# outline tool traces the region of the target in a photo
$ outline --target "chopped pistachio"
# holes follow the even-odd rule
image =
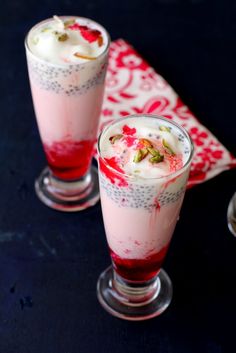
[[[144,148],[146,149],[141,149],[142,154],[143,158],[141,159],[144,159],[148,154],[148,149]]]
[[[135,155],[133,161],[133,162],[138,163],[142,161],[147,155],[148,153],[147,149],[139,149]]]
[[[146,147],[152,147],[152,144],[148,139],[142,138],[140,139],[139,140],[140,144],[141,143]]]
[[[148,152],[153,156],[157,156],[161,154],[160,153],[157,149],[150,147],[151,148],[147,148]]]
[[[47,32],[52,28],[50,27],[46,27],[41,30],[42,33]]]
[[[165,126],[160,126],[159,129],[160,131],[171,132],[171,129],[169,127]]]
[[[163,145],[169,154],[170,152],[171,155],[175,155],[175,153],[171,147],[170,146],[168,142],[164,139],[162,141]]]
[[[141,161],[142,159],[142,154],[141,150],[138,150],[134,157],[133,162],[137,163]]]
[[[118,140],[122,138],[124,136],[121,134],[116,134],[118,135],[111,136],[109,139],[112,144],[113,144]]]
[[[64,22],[64,27],[67,28],[70,26],[74,25],[75,23],[75,19],[71,19]]]
[[[62,33],[64,34],[59,35],[58,40],[59,41],[63,42],[67,40],[69,37],[67,33]]]
[[[154,164],[155,163],[159,163],[163,161],[164,160],[164,156],[160,154],[155,156],[154,156],[149,159],[150,162]]]
[[[164,157],[157,149],[152,148],[148,148],[148,152],[153,156],[148,160],[152,163],[158,163],[163,161]]]

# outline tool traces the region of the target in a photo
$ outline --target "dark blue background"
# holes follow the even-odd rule
[[[122,321],[109,315],[100,307],[96,297],[96,281],[101,271],[110,263],[102,221],[100,204],[81,213],[65,214],[51,210],[40,203],[35,194],[33,183],[45,163],[34,116],[28,81],[23,43],[25,34],[35,23],[54,14],[75,14],[92,18],[103,24],[111,34],[112,39],[122,37],[130,42],[169,82],[198,117],[232,152],[236,155],[235,88],[236,1],[174,0],[146,0],[92,1],[50,0],[2,1],[0,8],[0,182],[0,353],[108,353],[144,353],[148,352],[169,353],[208,353],[234,352],[235,347],[236,297],[236,239],[228,233],[226,215],[228,202],[236,187],[236,171],[225,172],[213,179],[188,191],[172,243],[164,266],[173,281],[174,293],[172,304],[163,315],[150,321],[135,323]]]

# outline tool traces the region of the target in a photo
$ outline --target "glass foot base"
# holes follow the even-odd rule
[[[98,175],[97,168],[92,165],[90,171],[82,178],[78,180],[74,181],[63,181],[54,177],[51,173],[48,167],[44,169],[38,178],[35,183],[35,190],[37,195],[42,202],[49,207],[59,211],[72,212],[83,210],[94,205],[98,202],[99,198],[99,190]]]
[[[98,300],[105,310],[114,316],[122,319],[136,321],[146,320],[158,316],[165,310],[166,310],[170,303],[172,298],[172,284],[170,279],[166,272],[162,269],[160,271],[157,277],[150,281],[142,284],[129,282],[123,279],[113,271],[112,266],[110,266],[99,277],[97,285],[97,292]]]

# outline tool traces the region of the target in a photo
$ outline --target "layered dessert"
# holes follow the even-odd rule
[[[191,141],[184,130],[170,120],[149,116],[131,116],[115,122],[104,130],[99,141],[99,167],[100,189],[103,217],[107,239],[115,271],[122,277],[131,281],[146,281],[157,275],[164,259],[178,218],[184,195],[189,172],[192,149]]]
[[[84,18],[76,17],[60,17],[54,16],[54,18],[43,21],[31,29],[26,39],[27,57],[31,87],[36,117],[42,141],[50,169],[55,177],[64,180],[78,180],[88,172],[90,166],[94,144],[96,138],[104,89],[104,82],[108,57],[109,37],[104,28],[95,22]]]

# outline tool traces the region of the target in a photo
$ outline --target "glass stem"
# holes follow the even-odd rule
[[[82,177],[78,180],[62,180],[54,176],[52,172],[50,172],[50,178],[49,178],[43,181],[48,184],[48,188],[52,193],[57,193],[65,196],[72,197],[70,196],[81,194],[83,193],[86,194],[81,196],[85,196],[90,192],[91,184],[91,174],[89,170],[86,175]]]
[[[153,301],[157,297],[160,290],[160,281],[157,274],[153,279],[146,281],[139,282],[141,281],[130,281],[121,277],[113,268],[113,276],[112,285],[115,290],[120,301],[130,306],[142,306],[147,304]]]

